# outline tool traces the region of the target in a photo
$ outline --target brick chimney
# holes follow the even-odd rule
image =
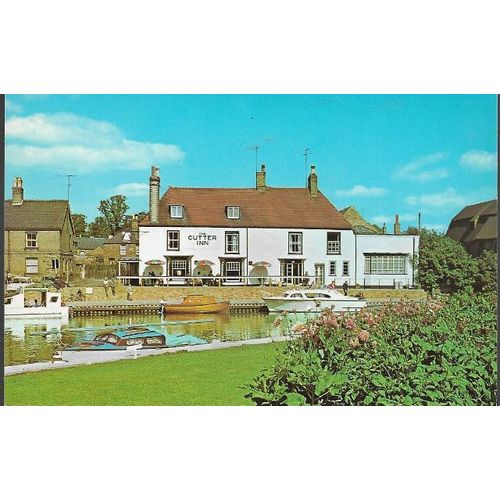
[[[401,229],[399,219],[399,215],[396,214],[395,217],[394,230],[394,234],[401,234]]]
[[[131,221],[131,231],[137,233],[139,229],[138,223],[138,219],[137,215],[133,215]]]
[[[318,194],[318,178],[316,172],[316,170],[314,164],[311,168],[311,169],[310,173],[308,177],[307,188],[311,196],[317,196]]]
[[[12,189],[12,205],[22,205],[22,204],[24,200],[24,195],[23,182],[21,177],[15,177],[14,182]]]
[[[256,173],[256,187],[257,191],[262,192],[266,191],[267,188],[266,183],[266,168],[264,164],[261,165],[261,170]]]
[[[149,218],[150,222],[157,223],[159,222],[159,200],[160,186],[159,167],[155,166],[151,166],[151,175],[149,179]]]

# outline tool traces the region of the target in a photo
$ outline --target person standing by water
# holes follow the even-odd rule
[[[127,300],[132,301],[132,286],[130,285],[128,285],[127,292]]]
[[[113,296],[115,296],[116,292],[116,283],[114,278],[113,277],[110,281],[110,285],[111,291]]]
[[[103,285],[106,297],[107,299],[108,297],[108,295],[109,281],[107,277],[103,280]]]
[[[345,297],[346,295],[347,297],[348,293],[349,286],[347,281],[345,281],[342,286],[344,293]]]

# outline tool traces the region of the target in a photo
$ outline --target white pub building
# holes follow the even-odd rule
[[[390,234],[355,234],[347,220],[318,189],[318,178],[313,165],[305,188],[273,188],[266,185],[266,169],[263,165],[256,175],[256,188],[192,188],[170,187],[160,199],[159,167],[153,167],[149,183],[149,214],[139,225],[139,280],[148,281],[155,275],[155,281],[168,285],[188,283],[193,279],[209,281],[209,277],[220,277],[221,285],[238,284],[294,284],[319,286],[333,282],[340,287],[346,280],[350,286],[383,287],[414,286],[416,278],[412,263],[418,251],[419,237],[414,235]],[[395,233],[399,233],[399,224],[396,220]]]

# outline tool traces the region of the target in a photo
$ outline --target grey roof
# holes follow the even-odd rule
[[[497,199],[488,201],[464,207],[452,220],[447,231],[446,235],[451,238],[457,241],[469,243],[479,240],[497,240]]]
[[[12,205],[12,200],[5,200],[4,205],[4,216],[5,230],[53,230],[57,231],[62,229],[66,215],[69,210],[69,204],[67,200],[24,200],[21,205]]]
[[[93,250],[104,244],[109,238],[86,237],[76,237],[74,238],[76,245],[77,249],[82,250]]]

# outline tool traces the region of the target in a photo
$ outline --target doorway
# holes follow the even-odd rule
[[[323,264],[315,264],[315,286],[320,287],[324,286],[325,284],[325,265]]]

